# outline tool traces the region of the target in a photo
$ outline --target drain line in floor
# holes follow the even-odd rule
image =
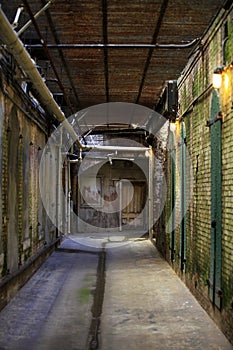
[[[94,299],[92,309],[92,319],[89,332],[88,343],[88,350],[95,350],[99,348],[99,335],[101,319],[103,300],[104,300],[105,278],[105,271],[106,253],[104,249],[99,253],[99,258],[98,262],[97,273],[96,288],[94,294]]]

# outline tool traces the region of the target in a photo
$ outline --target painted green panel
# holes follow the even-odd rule
[[[176,153],[174,135],[172,132],[171,139],[171,147],[172,145],[171,154],[171,219],[172,217],[171,223],[172,227],[171,228],[170,247],[171,253],[171,261],[175,261],[175,246],[176,236],[175,229],[176,223],[175,210],[176,194],[175,196],[176,178]]]
[[[184,122],[182,122],[181,126],[180,145],[181,149],[180,150],[180,187],[181,191],[180,202],[180,216],[181,220],[180,229],[180,266],[181,270],[185,270],[184,269],[186,258],[186,219],[185,215],[186,209],[186,148],[185,144],[186,136],[186,131]]]
[[[219,308],[221,308],[221,260],[222,254],[221,250],[222,228],[222,172],[221,139],[221,120],[217,120],[210,126],[211,148],[211,233],[210,256],[210,300]],[[220,109],[220,102],[217,90],[213,90],[211,106],[211,112],[210,119],[215,120],[219,113]]]

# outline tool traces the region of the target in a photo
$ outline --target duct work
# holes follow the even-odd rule
[[[80,149],[82,149],[82,145],[79,140],[78,136],[72,127],[69,123],[64,114],[54,99],[51,93],[46,85],[37,69],[35,64],[26,50],[23,44],[18,37],[17,33],[14,30],[0,7],[0,39],[4,45],[6,45],[7,49],[13,56],[17,62],[23,70],[33,85],[39,96],[40,101],[47,112],[51,115],[55,117],[58,121],[62,123],[71,137],[76,143]]]

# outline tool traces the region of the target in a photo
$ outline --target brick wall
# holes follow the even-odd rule
[[[56,241],[56,230],[45,213],[40,196],[39,187],[39,170],[41,155],[48,136],[46,131],[48,127],[45,117],[32,100],[25,93],[23,89],[15,78],[19,73],[18,69],[10,59],[7,63],[8,57],[1,57],[0,65],[0,168],[1,172],[0,183],[0,217],[2,224],[0,228],[0,284],[4,286],[4,296],[6,293],[6,287],[4,281],[16,277],[19,271],[25,271],[25,265],[29,266],[32,261],[44,251],[46,251],[45,240],[48,246],[51,242]],[[8,283],[8,285],[14,285],[14,290],[17,290],[17,283]],[[5,301],[1,299],[1,304],[4,305]],[[34,266],[38,266],[38,263],[33,262]],[[26,273],[28,277],[30,268]],[[12,64],[11,68],[8,64]]]
[[[175,176],[175,209],[176,228],[174,233],[175,245],[174,261],[171,261],[171,233],[168,225],[163,225],[164,229],[157,232],[159,248],[204,307],[215,320],[225,333],[228,338],[233,342],[232,330],[233,326],[233,230],[232,216],[233,200],[233,99],[233,68],[230,64],[233,60],[233,6],[227,11],[222,11],[202,39],[200,47],[194,52],[189,61],[182,76],[179,80],[179,100],[180,104],[179,119],[176,123],[176,130],[174,134],[175,162],[176,171]],[[219,305],[215,305],[210,296],[212,287],[211,276],[211,264],[214,264],[212,241],[213,224],[211,214],[211,208],[213,208],[213,184],[214,168],[211,162],[211,131],[212,126],[207,127],[206,122],[210,120],[211,104],[213,96],[212,73],[215,67],[225,65],[222,87],[218,91],[220,107],[223,117],[222,121],[215,121],[221,123],[222,151],[221,164],[222,168],[221,179],[222,183],[220,191],[222,198],[221,203],[217,203],[217,210],[222,207],[221,214],[222,218],[220,244],[221,254],[219,258],[221,286],[215,299],[219,298]],[[185,219],[185,257],[183,269],[181,259],[181,192],[182,188],[181,181],[181,129],[182,123],[186,130],[185,187],[186,199],[188,195]],[[164,210],[167,223],[171,213],[171,152],[167,152],[166,175],[168,189],[166,204]],[[161,247],[161,239],[164,235],[165,246]],[[164,216],[160,221],[164,220]]]

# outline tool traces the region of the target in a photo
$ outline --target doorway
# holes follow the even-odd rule
[[[122,202],[121,219],[121,223],[122,227],[126,226],[133,229],[144,229],[146,225],[146,212],[147,211],[143,212],[146,202],[146,198],[147,190],[146,182],[142,181],[132,181],[129,183],[128,181],[122,183]],[[131,191],[133,186],[133,197]]]

